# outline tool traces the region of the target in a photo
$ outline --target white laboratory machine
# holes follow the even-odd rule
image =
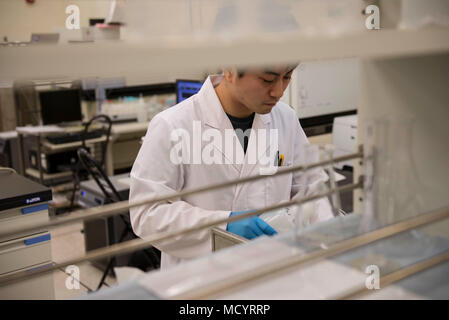
[[[334,157],[340,157],[352,153],[356,152],[357,146],[357,136],[358,132],[357,125],[357,115],[350,115],[348,116],[338,117],[334,118],[333,125],[332,139],[332,143],[335,147],[334,152]],[[344,165],[345,166],[353,168],[355,159],[337,163],[333,166],[338,169],[343,169]]]
[[[8,171],[0,171],[0,273],[0,279],[5,278],[18,272],[42,268],[53,264],[51,252],[51,236],[47,229],[30,232],[15,233],[14,235],[7,235],[7,231],[13,228],[23,227],[48,221],[49,217],[48,210],[48,203],[52,198],[52,190],[15,173]],[[44,275],[19,281],[5,283],[0,286],[0,299],[54,299],[54,285],[52,273],[45,273]]]

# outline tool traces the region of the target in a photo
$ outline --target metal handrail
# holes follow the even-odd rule
[[[425,270],[429,269],[439,264],[449,260],[449,250],[430,258],[411,265],[401,269],[382,276],[380,279],[380,288],[383,288],[389,285]],[[330,300],[341,300],[356,299],[364,295],[371,294],[377,290],[370,290],[366,288],[366,285],[361,285],[344,292]]]
[[[316,200],[323,197],[327,197],[334,192],[343,192],[363,187],[362,180],[355,184],[347,185],[325,192],[304,198],[290,201],[275,205],[270,206],[254,211],[248,212],[196,226],[177,231],[165,232],[160,232],[144,239],[136,239],[117,244],[104,248],[94,250],[82,256],[65,261],[44,269],[34,270],[26,270],[0,278],[0,285],[45,273],[86,261],[96,260],[140,250],[147,248],[159,242],[182,235],[195,233],[201,230],[227,223],[236,221],[258,215],[262,213],[278,209],[289,206],[300,205],[307,202]]]
[[[350,250],[391,236],[411,229],[449,218],[449,206],[432,211],[376,230],[338,242],[330,246],[325,250],[318,250],[302,255],[293,256],[284,260],[266,264],[242,273],[231,278],[227,278],[205,286],[198,288],[170,297],[170,299],[184,299],[189,300],[211,298],[215,295],[219,294],[267,276],[272,276],[276,273],[284,272],[294,267],[312,264],[316,262],[345,252]]]
[[[0,225],[0,237],[2,237],[24,232],[36,232],[41,231],[45,228],[63,225],[81,221],[87,221],[95,219],[107,217],[123,213],[131,208],[184,197],[190,195],[220,189],[231,186],[235,184],[251,182],[270,177],[292,173],[298,171],[305,171],[342,161],[363,157],[363,151],[361,148],[358,152],[343,156],[307,165],[300,165],[289,168],[282,168],[272,175],[256,175],[238,179],[231,180],[226,182],[201,187],[161,196],[155,196],[147,197],[141,200],[131,202],[127,201],[123,201],[92,208],[74,211],[67,217],[56,218],[51,220],[33,224],[29,226],[23,225],[18,227],[10,226],[3,229]]]

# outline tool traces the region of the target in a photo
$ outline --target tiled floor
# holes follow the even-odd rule
[[[72,272],[65,273],[63,269],[54,272],[54,277],[55,299],[73,299],[85,295],[90,291],[96,289],[102,277],[103,271],[86,261],[85,263],[77,265],[79,269],[79,289],[74,285],[75,283],[71,277]],[[85,253],[84,236],[82,232],[82,223],[58,227],[51,230],[51,234],[52,258],[55,263],[60,263],[72,258],[84,255]],[[113,285],[116,283],[115,278],[108,276],[105,281],[109,285]]]

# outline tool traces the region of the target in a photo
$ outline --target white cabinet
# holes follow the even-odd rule
[[[19,175],[8,172],[0,172],[0,281],[6,280],[16,273],[45,267],[53,264],[51,252],[51,235],[46,228],[30,231],[13,232],[17,230],[23,230],[37,224],[45,223],[49,220],[48,207],[48,201],[52,198],[51,190]],[[51,272],[43,275],[16,281],[4,282],[0,284],[0,299],[54,299],[54,292],[53,273]]]
[[[382,59],[375,58],[362,60],[359,66],[359,85],[358,134],[359,144],[364,144],[366,123],[370,119],[381,117],[389,119],[395,117],[400,119],[413,118],[409,159],[415,169],[420,190],[413,196],[422,199],[422,206],[419,210],[425,212],[448,205],[449,175],[449,168],[447,160],[449,156],[449,146],[448,142],[449,132],[449,89],[449,50],[443,53],[425,53]],[[401,147],[400,137],[390,134],[387,141],[392,149]],[[361,191],[357,191],[354,204],[355,210],[361,212],[363,196]],[[355,166],[355,179],[362,173],[362,168]],[[426,41],[417,37],[416,41]]]
[[[21,271],[36,269],[52,265],[51,256],[50,234],[47,232],[42,232],[34,235],[11,240],[0,243],[0,277],[7,277]],[[53,273],[48,273],[43,275],[28,279],[12,282],[6,285],[0,287],[0,299],[54,299],[54,294]]]
[[[357,123],[357,115],[353,115],[349,116],[339,117],[334,118],[333,126],[332,139],[332,144],[335,146],[334,157],[338,157],[352,153],[356,152],[357,146],[357,138],[358,134]],[[336,168],[341,169],[346,165],[347,166],[353,167],[355,160],[349,160],[351,161],[339,162],[334,165]]]

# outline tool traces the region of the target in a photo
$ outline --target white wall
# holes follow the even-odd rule
[[[106,18],[109,12],[110,0],[35,0],[35,4],[29,4],[24,0],[0,0],[0,41],[3,41],[3,37],[7,36],[9,41],[29,41],[32,33],[41,33],[54,32],[54,27],[65,27],[65,22],[68,16],[65,12],[66,7],[72,4],[77,5],[80,9],[80,27],[88,27],[90,18]],[[202,79],[204,72],[186,72],[180,70],[175,74],[169,74],[165,73],[161,74],[124,74],[119,70],[115,77],[125,76],[128,85],[134,85],[163,82],[169,82],[173,81],[177,78],[192,79]],[[97,74],[98,77],[103,77],[103,74]]]
[[[305,118],[340,112],[348,111],[357,109],[357,71],[358,59],[338,59],[338,60],[303,62],[296,68],[292,77],[290,99],[292,107],[296,110],[299,118]]]
[[[6,35],[9,41],[29,41],[32,33],[42,33],[53,32],[53,27],[58,27],[65,26],[65,21],[68,16],[65,12],[66,7],[71,4],[77,5],[80,9],[80,21],[81,27],[87,27],[89,24],[89,18],[105,18],[109,11],[109,0],[35,0],[35,3],[29,4],[24,0],[0,0],[0,33],[1,41]]]

